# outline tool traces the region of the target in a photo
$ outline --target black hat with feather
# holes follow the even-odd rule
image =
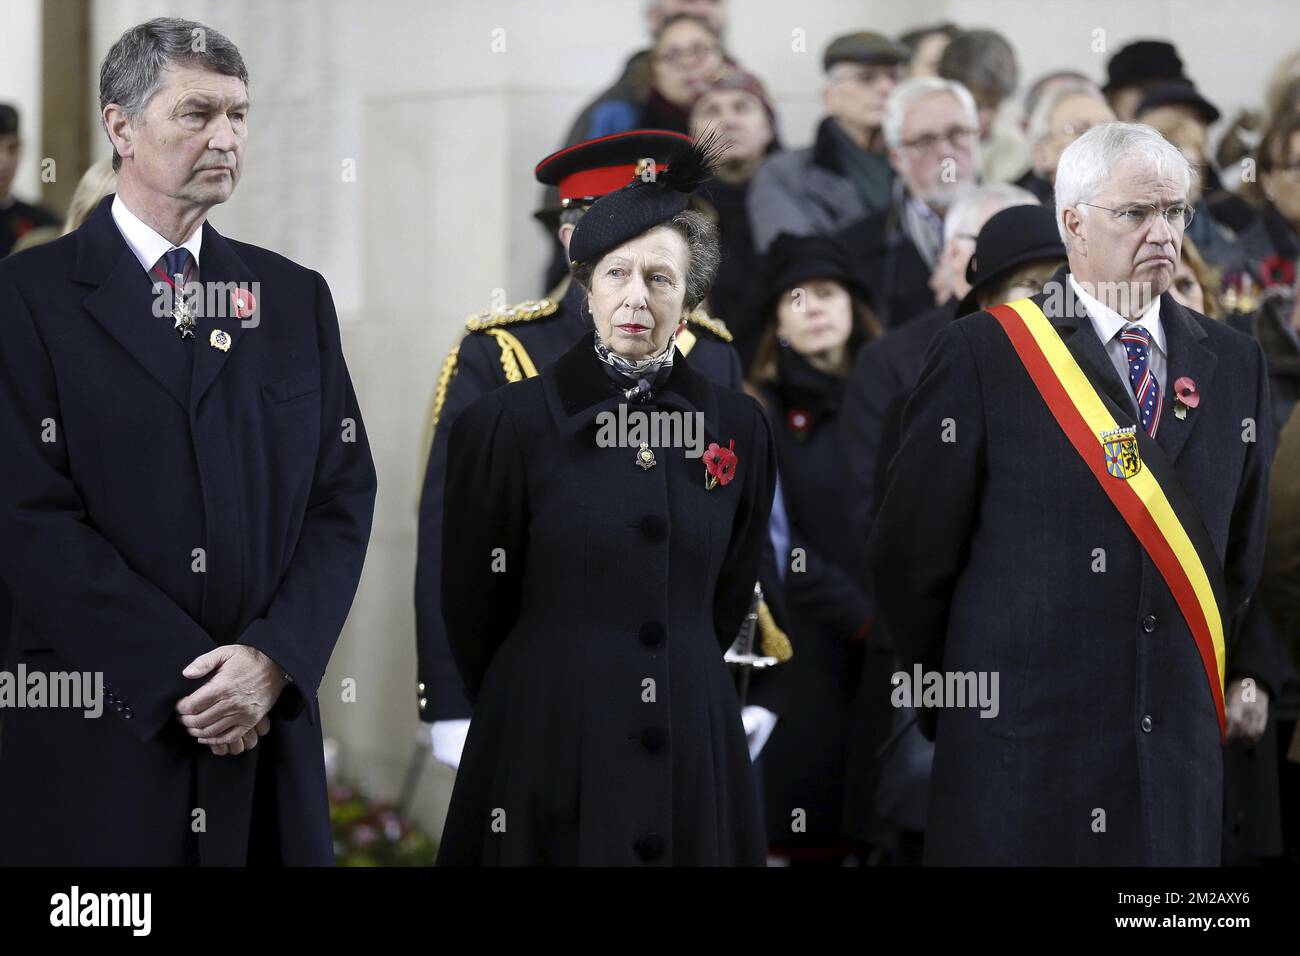
[[[669,220],[686,209],[692,192],[711,178],[725,149],[720,136],[711,132],[699,140],[675,152],[666,165],[657,166],[651,161],[645,163],[631,183],[600,198],[591,206],[576,226],[568,248],[572,266],[595,260],[633,238]]]

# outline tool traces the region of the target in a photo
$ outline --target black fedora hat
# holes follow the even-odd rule
[[[1131,43],[1122,48],[1112,57],[1107,66],[1108,76],[1103,92],[1109,94],[1118,89],[1131,86],[1146,86],[1153,83],[1167,81],[1186,81],[1182,62],[1174,46],[1166,41],[1140,40]]]
[[[966,279],[972,288],[958,305],[957,315],[964,315],[978,310],[977,298],[980,292],[1007,276],[1018,267],[1037,260],[1066,258],[1067,253],[1056,226],[1053,208],[1034,205],[1022,205],[1005,209],[992,216],[981,229],[976,240],[976,249],[967,266]]]
[[[800,235],[781,233],[773,241],[762,261],[762,274],[763,288],[762,311],[766,314],[785,291],[813,279],[830,279],[836,281],[862,302],[870,304],[870,297],[852,268],[849,252],[836,238],[823,235]]]
[[[1187,106],[1195,111],[1204,125],[1209,126],[1218,120],[1221,115],[1219,110],[1199,93],[1190,81],[1173,81],[1155,84],[1147,88],[1135,112],[1139,122],[1142,114],[1149,110],[1164,106]]]

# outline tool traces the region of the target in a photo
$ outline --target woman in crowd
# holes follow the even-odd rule
[[[1256,283],[1266,288],[1276,285],[1288,285],[1294,281],[1294,262],[1300,254],[1300,112],[1282,113],[1272,121],[1261,138],[1257,152],[1259,182],[1266,200],[1258,218],[1240,237],[1241,247]]]
[[[844,765],[849,709],[856,686],[870,606],[864,587],[852,573],[853,544],[844,532],[845,488],[841,468],[843,453],[839,415],[847,377],[857,350],[879,332],[844,250],[832,238],[781,235],[774,241],[765,261],[764,331],[751,380],[763,399],[773,426],[789,540],[776,543],[794,654],[790,661],[754,678],[750,700],[775,715],[776,721],[761,758],[770,852],[797,862],[839,864],[853,849],[841,830]]]
[[[639,128],[663,129],[685,133],[689,132],[689,112],[697,93],[723,73],[727,63],[719,33],[707,20],[688,14],[677,14],[664,19],[654,34],[653,48],[638,68],[639,75],[629,79],[627,87],[632,96],[611,98],[594,106],[579,141]]]

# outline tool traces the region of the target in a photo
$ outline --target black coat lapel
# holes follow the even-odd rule
[[[233,355],[244,337],[256,331],[256,327],[245,328],[233,309],[231,294],[237,287],[249,288],[257,279],[231,246],[209,223],[205,223],[201,252],[200,277],[204,294],[203,308],[215,313],[212,317],[201,317],[195,347],[193,375],[187,405],[196,408],[205,393]],[[230,346],[224,350],[212,344],[213,331],[225,332]],[[260,320],[260,303],[253,319]]]
[[[77,232],[77,259],[73,280],[95,288],[84,299],[85,308],[123,348],[185,408],[189,408],[190,368],[171,318],[151,314],[155,298],[151,279],[129,248],[112,218],[112,195],[105,198]]]
[[[1188,377],[1195,383],[1198,392],[1203,396],[1208,394],[1217,367],[1217,355],[1204,345],[1207,334],[1190,312],[1166,294],[1161,297],[1161,319],[1168,349],[1166,381],[1163,387],[1161,421],[1155,437],[1172,461],[1176,461],[1198,420],[1204,413],[1202,409],[1189,410],[1185,419],[1179,420],[1174,413],[1175,383],[1179,378]]]

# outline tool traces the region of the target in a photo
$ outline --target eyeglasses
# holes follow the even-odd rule
[[[1161,210],[1156,206],[1145,204],[1134,204],[1117,208],[1106,207],[1095,204],[1082,202],[1077,205],[1102,209],[1111,213],[1114,220],[1129,231],[1137,231],[1147,227],[1152,221],[1154,215],[1158,212],[1171,228],[1188,228],[1194,216],[1194,210],[1190,205],[1183,203],[1173,204]]]
[[[716,44],[696,44],[688,47],[672,48],[661,51],[655,54],[655,58],[659,61],[676,66],[683,65],[689,62],[699,62],[717,53],[720,47]]]
[[[941,134],[928,134],[900,143],[902,148],[923,153],[931,153],[939,146],[946,143],[955,149],[962,149],[968,146],[976,131],[970,128],[958,127],[953,127]]]

